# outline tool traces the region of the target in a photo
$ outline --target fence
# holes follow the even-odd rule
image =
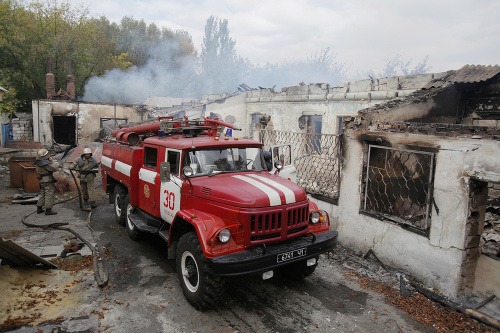
[[[313,134],[277,131],[270,131],[262,130],[259,137],[267,150],[280,145],[288,145],[290,150],[292,163],[295,167],[295,174],[294,181],[299,185],[304,188],[306,192],[325,201],[337,203],[339,195],[341,163],[341,142],[338,136],[334,135],[320,134]]]
[[[430,216],[431,212],[434,158],[434,153],[402,149],[397,149],[374,145],[369,145],[366,169],[364,176],[365,181],[364,192],[364,202],[362,206],[363,211],[382,219],[386,219],[412,227],[419,231],[428,231],[430,224]]]

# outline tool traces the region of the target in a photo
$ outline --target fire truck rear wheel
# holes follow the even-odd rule
[[[116,185],[113,192],[113,200],[115,211],[115,218],[116,222],[120,225],[125,226],[126,218],[126,210],[128,203],[127,189],[120,185]]]
[[[135,241],[139,240],[140,236],[140,231],[133,223],[129,218],[128,215],[132,212],[133,208],[129,202],[129,197],[127,194],[126,199],[127,203],[126,214],[126,225],[128,234],[131,239]]]
[[[195,232],[190,232],[182,236],[179,241],[176,254],[176,266],[179,279],[184,295],[191,305],[199,310],[205,309],[217,303],[223,293],[225,280],[211,273],[208,265],[208,261],[204,256],[199,242]]]
[[[311,275],[315,270],[317,266],[317,263],[311,266],[307,266],[307,261],[304,260],[284,266],[279,269],[280,273],[284,276],[290,279],[295,280],[301,280]]]

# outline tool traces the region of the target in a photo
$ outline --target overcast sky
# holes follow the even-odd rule
[[[494,65],[500,63],[500,0],[492,0],[307,0],[117,0],[78,0],[90,10],[92,16],[105,15],[110,21],[119,22],[122,17],[129,16],[175,30],[181,29],[189,32],[197,49],[201,50],[204,26],[208,17],[213,15],[221,19],[228,19],[231,37],[236,41],[236,48],[239,55],[250,60],[255,65],[263,65],[267,62],[279,63],[285,60],[303,59],[318,51],[330,47],[337,55],[337,61],[343,63],[349,68],[348,73],[352,75],[365,70],[381,71],[386,59],[399,53],[404,60],[413,60],[414,65],[428,55],[432,73],[459,68],[466,64]]]

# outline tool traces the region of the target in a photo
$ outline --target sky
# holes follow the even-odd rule
[[[90,16],[105,16],[111,21],[118,23],[125,15],[174,30],[180,29],[188,31],[197,50],[201,50],[204,28],[207,18],[212,15],[229,21],[230,36],[236,41],[236,50],[239,55],[250,60],[255,66],[307,58],[329,47],[336,55],[336,61],[346,65],[348,74],[353,76],[364,71],[380,72],[387,60],[398,54],[405,60],[415,65],[427,56],[431,72],[440,72],[459,68],[466,64],[496,65],[500,63],[500,0],[320,0],[90,0],[71,1],[88,7]]]

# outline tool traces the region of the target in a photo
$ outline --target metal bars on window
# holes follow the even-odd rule
[[[341,142],[338,136],[326,134],[315,134],[261,130],[260,135],[261,141],[268,150],[272,147],[286,144],[290,146],[293,164],[296,170],[294,181],[299,185],[304,188],[306,192],[327,201],[336,203],[339,197],[341,162]]]
[[[421,231],[427,231],[430,226],[433,181],[434,153],[414,150],[392,148],[374,145],[369,145],[365,177],[364,200],[362,207],[363,211],[372,215],[416,228]]]

